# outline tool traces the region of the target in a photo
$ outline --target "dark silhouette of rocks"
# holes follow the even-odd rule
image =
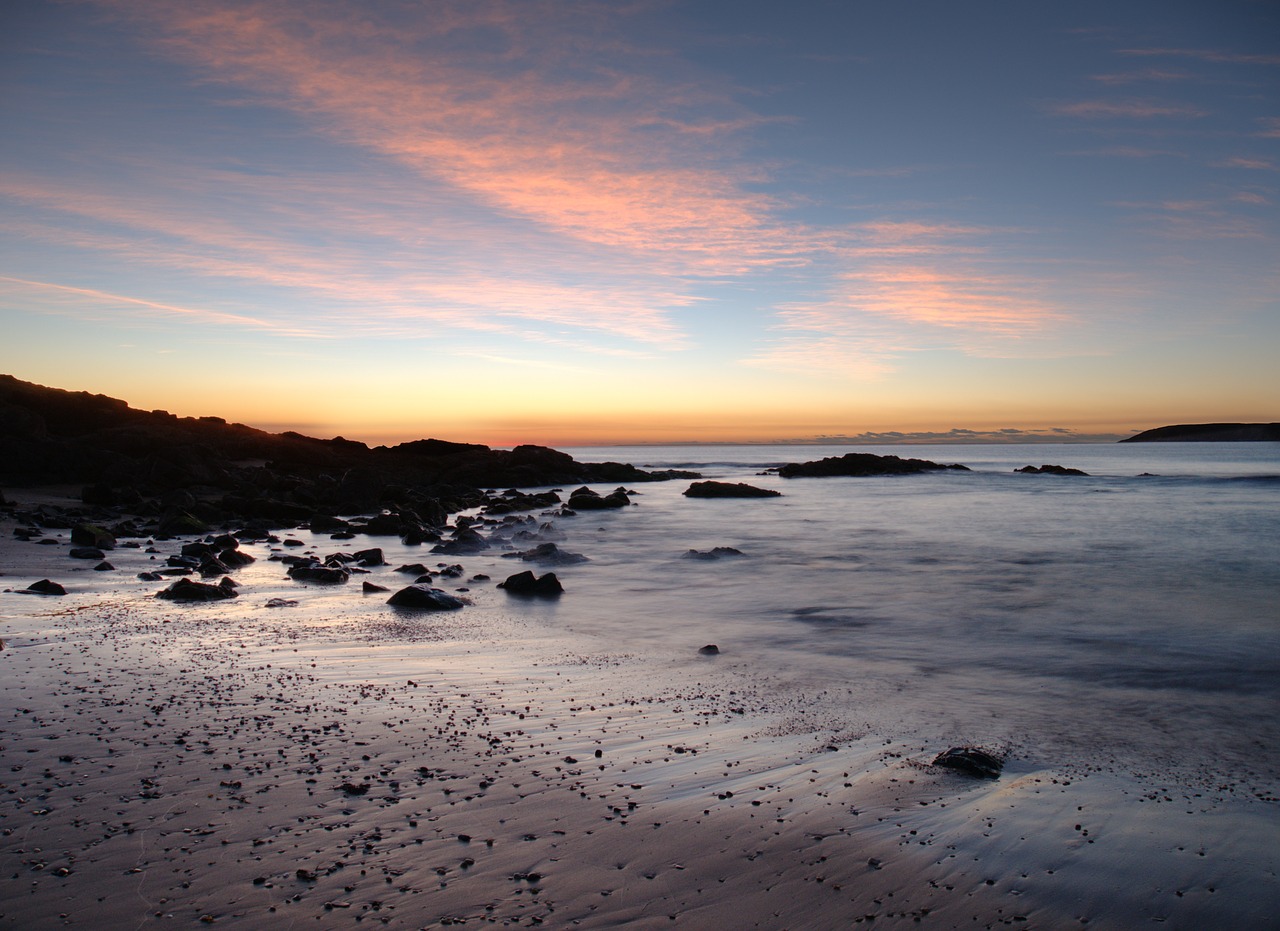
[[[398,607],[426,610],[456,610],[464,607],[464,601],[439,589],[415,583],[398,591],[387,600],[387,604]]]
[[[567,506],[573,511],[609,509],[625,507],[632,503],[625,489],[620,487],[607,495],[602,496],[588,487],[580,487],[571,493]]]
[[[1014,472],[1032,474],[1048,474],[1066,476],[1086,476],[1089,474],[1081,470],[1057,465],[1046,464],[1036,467],[1030,465],[1014,470]]]
[[[43,387],[0,374],[0,485],[83,484],[82,501],[89,507],[125,510],[139,519],[139,532],[169,536],[206,534],[213,526],[235,524],[280,528],[308,523],[319,532],[396,535],[411,543],[435,542],[450,513],[488,505],[497,512],[544,507],[559,501],[548,493],[491,495],[483,490],[646,482],[699,476],[685,471],[648,472],[623,463],[579,463],[563,452],[529,444],[502,451],[481,445],[426,439],[377,448],[341,437],[319,439],[292,432],[272,434],[214,416],[181,418],[163,410],[141,411],[109,396]],[[341,520],[337,514],[373,515],[365,522]],[[622,506],[611,494],[604,506]]]
[[[350,580],[350,574],[347,569],[338,567],[313,564],[296,565],[287,570],[289,577],[295,580],[320,584],[343,584]]]
[[[554,543],[549,543],[540,544],[532,549],[503,555],[513,558],[534,562],[545,565],[562,566],[574,565],[590,561],[587,556],[562,550]]]
[[[509,594],[539,596],[557,596],[563,593],[563,587],[554,573],[548,573],[540,577],[535,577],[531,571],[525,571],[509,577],[497,586],[506,590]]]
[[[736,548],[718,546],[708,551],[699,551],[695,549],[689,549],[682,558],[710,561],[728,558],[745,557],[744,553]]]
[[[716,644],[708,644],[698,649],[698,653],[702,655],[719,655],[720,651]]]
[[[744,483],[731,483],[715,481],[700,481],[692,484],[683,492],[684,496],[696,498],[756,498],[777,497],[782,494],[775,490],[761,488]]]
[[[203,602],[230,599],[237,596],[236,586],[233,580],[225,577],[216,585],[192,581],[186,578],[179,578],[167,588],[157,593],[155,597],[163,599],[184,602]]]
[[[981,749],[972,747],[953,747],[940,754],[933,760],[933,764],[968,775],[981,778],[997,778],[1003,769],[1003,760]]]
[[[913,474],[935,471],[969,471],[968,467],[958,464],[943,465],[931,461],[911,458],[904,459],[894,455],[884,456],[866,453],[850,453],[840,457],[829,457],[815,461],[788,464],[777,468],[777,474],[784,478],[852,476],[856,477],[871,476]]]
[[[1143,442],[1254,442],[1259,441],[1280,442],[1280,423],[1210,423],[1206,424],[1184,424],[1164,426],[1144,431],[1118,442],[1124,443]]]

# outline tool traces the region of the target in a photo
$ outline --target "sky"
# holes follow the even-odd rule
[[[113,395],[135,406],[383,444],[428,436],[495,445],[1027,438],[1106,439],[1169,423],[1280,420],[1280,5],[1273,2],[863,2],[436,0],[25,0],[0,11],[0,371],[41,384]]]

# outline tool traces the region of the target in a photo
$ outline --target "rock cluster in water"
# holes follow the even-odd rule
[[[776,470],[778,475],[784,478],[852,476],[857,477],[868,476],[914,474],[935,471],[970,471],[967,467],[960,464],[945,465],[926,460],[910,458],[904,459],[894,455],[885,456],[867,453],[850,453],[840,457],[829,457],[810,462],[785,464]]]
[[[683,494],[688,497],[701,498],[754,498],[777,497],[781,495],[779,491],[757,487],[744,483],[731,483],[715,481],[700,481],[692,484]]]

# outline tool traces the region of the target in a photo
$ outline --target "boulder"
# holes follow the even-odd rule
[[[716,644],[707,644],[699,649],[698,653],[702,655],[717,655],[721,652]]]
[[[18,591],[15,593],[24,594],[56,596],[62,596],[67,594],[66,589],[60,584],[47,579],[42,579],[29,585],[25,590]]]
[[[292,566],[286,573],[296,581],[312,582],[320,584],[343,584],[350,580],[350,573],[344,568],[325,566],[312,563]]]
[[[466,602],[442,590],[419,584],[413,584],[398,591],[388,599],[387,604],[398,607],[426,610],[456,610],[462,608]]]
[[[567,504],[570,509],[575,511],[620,508],[630,505],[631,501],[625,489],[619,487],[606,496],[602,496],[588,487],[583,486],[572,492]]]
[[[685,497],[703,498],[753,498],[776,497],[782,495],[779,491],[761,488],[744,483],[730,483],[715,481],[703,481],[694,483],[683,493]]]
[[[225,577],[216,585],[197,582],[184,578],[178,579],[167,588],[156,593],[155,598],[185,602],[203,602],[228,599],[236,597],[235,583],[229,578]]]
[[[362,589],[363,593],[379,593],[388,591],[390,589],[365,580],[362,584]]]
[[[510,576],[497,586],[510,594],[538,596],[557,596],[563,593],[563,587],[554,573],[548,573],[540,577],[535,577],[531,571],[526,571]]]
[[[953,747],[940,754],[933,760],[933,764],[971,776],[981,778],[997,778],[1001,772],[1004,763],[999,757],[975,747]]]
[[[80,546],[70,548],[68,555],[72,558],[78,559],[95,560],[101,560],[105,557],[105,553],[99,548],[92,546]]]
[[[382,548],[372,548],[364,550],[358,551],[353,554],[353,560],[361,566],[370,567],[382,566],[386,564],[383,553]]]
[[[72,528],[71,535],[71,542],[77,546],[94,547],[105,550],[114,548],[117,540],[112,533],[103,527],[86,523],[81,523]]]

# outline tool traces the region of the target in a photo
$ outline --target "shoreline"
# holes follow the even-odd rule
[[[928,765],[938,747],[852,729],[836,739],[818,704],[759,680],[732,662],[683,663],[610,651],[598,640],[554,630],[517,608],[424,615],[369,608],[348,590],[349,610],[316,588],[279,580],[259,585],[230,602],[175,607],[150,597],[159,584],[68,567],[64,548],[17,542],[8,521],[0,522],[3,587],[22,586],[57,569],[72,593],[62,599],[0,594],[5,723],[0,731],[6,778],[0,800],[0,927],[133,927],[155,917],[246,929],[286,920],[327,927],[359,921],[404,928],[453,926],[838,928],[864,922],[874,926],[1126,928],[1158,919],[1180,927],[1257,927],[1280,907],[1275,799],[1238,797],[1231,786],[1197,787],[1085,767],[1053,769],[1013,756],[999,780],[974,780]],[[298,593],[298,608],[268,609],[263,602],[278,593]],[[119,550],[121,567],[143,554]]]

